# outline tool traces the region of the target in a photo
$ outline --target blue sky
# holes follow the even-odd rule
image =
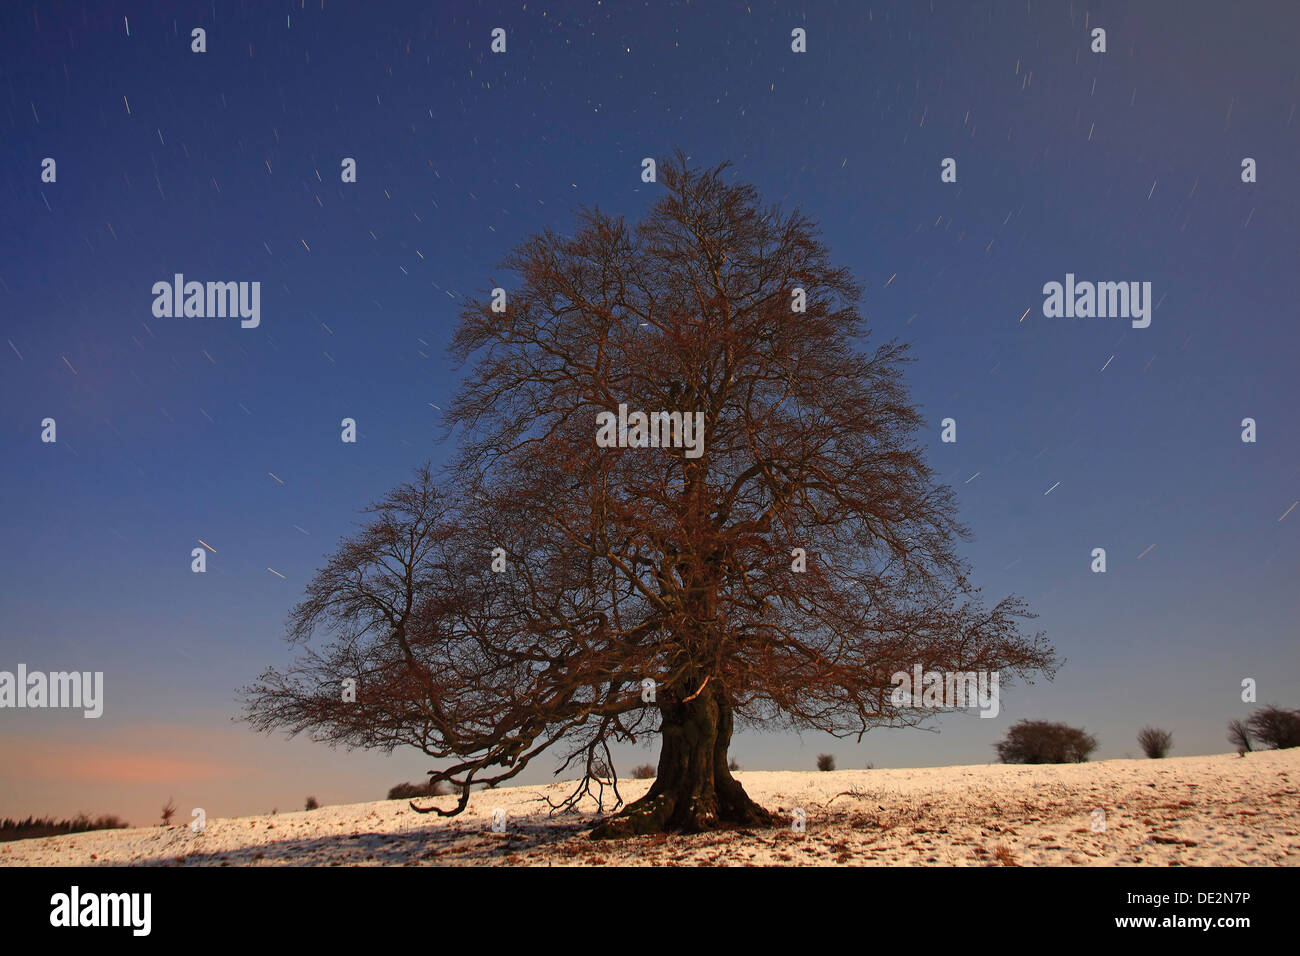
[[[1099,758],[1137,755],[1136,730],[1151,722],[1173,731],[1176,754],[1225,752],[1225,722],[1248,714],[1239,682],[1255,677],[1261,701],[1299,707],[1300,508],[1279,520],[1300,496],[1296,307],[1300,299],[1296,7],[1282,3],[703,3],[308,3],[7,5],[0,19],[0,537],[0,669],[104,670],[106,715],[0,710],[0,815],[91,810],[149,823],[167,798],[220,815],[374,798],[428,768],[421,756],[352,754],[255,735],[235,721],[235,690],[287,656],[282,623],[312,574],[367,503],[450,449],[435,440],[459,373],[443,356],[461,298],[510,281],[497,265],[513,245],[544,227],[566,232],[583,204],[639,218],[658,189],[640,181],[641,159],[681,148],[702,165],[731,159],[735,176],[819,221],[831,251],[861,282],[872,343],[898,337],[914,346],[906,380],[930,427],[923,441],[976,537],[964,549],[988,598],[1022,594],[1066,661],[1055,681],[1006,691],[998,720],[951,716],[925,731],[873,732],[862,742],[743,734],[732,748],[747,769],[811,768],[817,752],[835,752],[841,767],[989,762],[992,743],[1019,717],[1068,720],[1100,737]],[[1158,307],[1146,330],[1119,319],[1045,319],[1042,286],[1069,273],[1095,281],[1150,281]],[[237,319],[153,318],[151,286],[180,272],[192,280],[261,281],[261,326],[242,330]],[[189,571],[198,538],[214,548],[203,576]],[[356,418],[360,441],[339,442],[341,418]],[[1107,574],[1089,572],[1092,548],[1107,548]],[[357,159],[357,183],[340,183],[341,158]],[[492,28],[507,30],[507,53],[488,52]],[[957,420],[957,443],[938,441],[942,418]],[[1107,53],[1089,51],[1094,26],[1107,29]],[[957,159],[957,183],[940,182],[942,158]],[[1258,161],[1258,182],[1241,182],[1242,157]],[[190,52],[192,28],[207,30],[207,53]],[[1257,420],[1258,442],[1240,441],[1243,417]],[[790,51],[793,28],[807,30],[807,54]],[[40,442],[43,418],[56,419],[58,442]],[[41,182],[42,158],[57,160],[57,182]],[[653,762],[653,751],[629,747],[624,762]],[[521,780],[550,779],[542,759]]]

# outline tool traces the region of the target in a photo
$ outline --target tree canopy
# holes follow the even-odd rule
[[[847,270],[834,266],[814,224],[798,212],[763,206],[754,187],[727,181],[727,165],[694,170],[680,153],[659,169],[662,194],[636,225],[597,210],[583,212],[572,237],[547,231],[523,241],[503,265],[519,278],[495,312],[490,295],[465,304],[450,347],[466,374],[447,416],[456,454],[437,474],[428,465],[369,509],[363,531],[340,545],[292,613],[288,635],[304,652],[285,672],[269,670],[246,691],[247,717],[256,728],[310,732],[315,739],[365,748],[415,747],[442,764],[430,776],[460,794],[451,814],[466,807],[472,784],[508,781],[546,749],[583,773],[570,799],[615,786],[611,743],[662,735],[659,771],[650,793],[598,827],[597,836],[771,822],[727,770],[727,748],[734,729],[748,725],[859,736],[874,727],[915,725],[935,712],[891,702],[891,675],[920,664],[927,670],[1000,670],[1003,678],[1053,672],[1055,658],[1043,635],[1021,633],[1029,609],[1013,596],[986,607],[955,547],[964,535],[951,489],[936,481],[916,442],[921,420],[902,381],[907,349],[894,341],[867,350],[858,289]],[[702,417],[700,454],[668,441],[607,447],[597,442],[598,417],[620,407]]]

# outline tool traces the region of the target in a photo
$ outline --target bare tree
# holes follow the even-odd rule
[[[1153,759],[1160,759],[1166,757],[1173,744],[1172,735],[1168,732],[1154,727],[1146,726],[1139,731],[1137,738],[1139,745],[1147,757]]]
[[[621,805],[609,745],[655,733],[662,738],[657,776],[648,794],[595,828],[597,837],[771,823],[727,769],[732,730],[750,724],[860,736],[872,727],[917,725],[936,712],[891,701],[891,674],[912,669],[1000,670],[1004,678],[1053,672],[1055,656],[1042,635],[1024,636],[1018,621],[1032,616],[1016,597],[985,607],[954,547],[963,535],[950,488],[937,484],[914,439],[921,422],[900,378],[906,349],[893,342],[863,353],[857,289],[847,271],[833,267],[812,223],[798,213],[761,207],[753,187],[727,183],[724,167],[691,170],[681,154],[660,167],[661,197],[636,227],[598,211],[585,212],[573,237],[546,232],[523,243],[503,264],[520,278],[501,313],[487,300],[465,304],[452,353],[470,369],[447,416],[460,450],[438,482],[424,469],[372,510],[376,518],[332,557],[291,617],[290,639],[305,643],[319,626],[333,641],[246,689],[247,717],[256,728],[309,732],[318,740],[364,747],[414,746],[443,763],[430,779],[449,782],[461,795],[455,808],[416,808],[448,815],[465,809],[473,782],[508,781],[545,749],[583,774],[562,809],[589,795]],[[597,444],[598,415],[621,410],[679,414],[651,435],[635,423],[615,448]],[[695,445],[684,428],[697,414],[703,426]]]
[[[1300,746],[1300,711],[1290,710],[1273,705],[1268,705],[1255,711],[1248,720],[1247,724],[1252,739],[1258,741],[1270,749],[1284,749]]]
[[[1228,723],[1228,741],[1241,753],[1250,752],[1254,749],[1249,727],[1245,721],[1238,719],[1234,719]]]

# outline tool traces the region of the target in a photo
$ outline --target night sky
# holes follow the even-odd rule
[[[1080,724],[1101,740],[1094,759],[1139,756],[1135,732],[1149,722],[1173,731],[1175,755],[1226,752],[1225,722],[1251,713],[1240,682],[1256,678],[1260,702],[1300,707],[1300,438],[1296,316],[1299,299],[1300,8],[1293,3],[848,2],[844,3],[306,3],[5,3],[0,28],[0,669],[104,671],[106,704],[98,721],[67,711],[0,710],[0,814],[111,812],[148,825],[167,799],[220,816],[374,799],[430,767],[418,752],[387,757],[256,735],[238,721],[237,689],[287,658],[284,617],[361,510],[427,460],[447,461],[440,420],[460,374],[444,353],[462,299],[514,281],[497,266],[515,244],[544,227],[567,233],[584,204],[639,219],[662,188],[641,182],[641,160],[682,150],[818,221],[834,258],[862,283],[871,345],[896,337],[914,346],[906,380],[927,421],[926,452],[975,536],[963,549],[988,600],[1023,595],[1065,662],[1055,681],[1005,691],[997,720],[953,714],[922,730],[872,732],[861,742],[744,734],[732,746],[744,769],[810,769],[823,750],[845,768],[987,763],[1009,724],[1025,716]],[[1088,281],[1150,281],[1157,306],[1145,330],[1122,318],[1044,318],[1043,285],[1070,274]],[[242,329],[238,318],[154,318],[152,286],[179,273],[188,280],[261,282],[260,326]],[[620,750],[622,773],[656,755],[641,747]],[[546,782],[553,762],[541,758],[518,780]],[[206,574],[191,573],[191,548],[209,546]],[[359,441],[340,442],[342,418],[357,420]],[[342,158],[356,158],[357,182],[340,182]],[[1106,29],[1107,53],[1090,51],[1092,28]],[[1095,547],[1107,549],[1107,573],[1089,570]],[[957,160],[957,182],[940,182],[943,158]],[[791,52],[792,29],[807,30],[807,53]],[[506,30],[506,53],[489,51],[494,27]],[[957,421],[957,442],[939,441],[945,417]],[[191,52],[193,28],[206,29],[206,53]],[[1258,182],[1242,182],[1244,157],[1256,159]],[[57,442],[41,442],[44,418],[56,420]],[[1257,442],[1240,440],[1245,417],[1257,422]],[[43,158],[57,161],[57,181],[42,182]]]

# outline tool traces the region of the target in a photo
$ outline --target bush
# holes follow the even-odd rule
[[[632,769],[632,777],[639,780],[646,779],[652,779],[656,777],[657,773],[656,766],[649,764],[643,764]]]
[[[1256,711],[1246,723],[1252,737],[1272,749],[1285,749],[1300,746],[1300,711],[1290,710],[1270,705]]]
[[[1168,732],[1154,727],[1146,726],[1139,731],[1137,738],[1139,745],[1147,757],[1153,759],[1160,759],[1165,757],[1172,748],[1172,735]]]
[[[448,787],[442,782],[427,782],[423,784],[407,783],[401,783],[391,788],[388,793],[387,799],[410,799],[444,795],[449,792]]]
[[[167,826],[171,824],[172,819],[177,809],[173,801],[170,797],[168,802],[162,809],[161,813],[163,826]]]
[[[1229,721],[1227,738],[1240,754],[1253,751],[1253,742],[1247,722],[1237,719]]]
[[[835,771],[835,760],[833,754],[819,754],[816,761],[816,766],[819,771]]]
[[[311,811],[317,809],[321,806],[314,796],[309,796],[305,802],[305,811]]]
[[[740,763],[736,758],[732,757],[729,761],[728,766],[729,771],[734,772],[740,771],[742,768]]]
[[[1061,723],[1042,721],[1021,720],[1010,728],[1005,739],[994,746],[1002,763],[1036,764],[1086,762],[1088,757],[1098,744],[1096,739],[1081,728],[1073,728]]]

